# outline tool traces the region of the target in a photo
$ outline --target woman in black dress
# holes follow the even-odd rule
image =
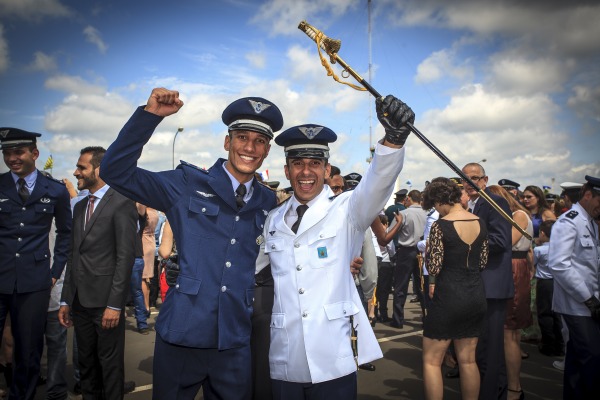
[[[425,395],[426,399],[443,399],[443,388],[441,365],[448,346],[453,340],[456,351],[460,374],[462,399],[478,399],[480,380],[478,368],[475,359],[475,352],[478,339],[483,330],[483,323],[486,310],[486,302],[484,288],[479,272],[487,263],[488,250],[487,231],[484,223],[476,216],[465,210],[460,203],[461,191],[455,183],[446,178],[436,178],[425,188],[424,195],[423,208],[428,209],[433,207],[440,213],[440,218],[432,226],[428,241],[426,253],[427,260],[426,265],[430,278],[435,277],[435,290],[424,322],[423,343],[423,368]]]

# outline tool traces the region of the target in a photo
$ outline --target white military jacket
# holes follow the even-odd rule
[[[391,196],[395,181],[402,168],[404,157],[404,149],[397,150],[378,144],[373,160],[358,186],[351,192],[346,192],[334,198],[328,185],[310,204],[295,235],[285,221],[285,216],[292,204],[297,203],[293,198],[270,212],[265,223],[264,237],[257,263],[257,270],[270,262],[275,288],[275,296],[271,324],[271,341],[269,354],[271,378],[285,381],[318,383],[342,377],[356,371],[357,366],[352,352],[350,334],[350,315],[354,316],[354,323],[358,331],[358,363],[362,364],[382,357],[382,353],[363,308],[350,272],[350,261],[359,254],[366,230]]]
[[[583,302],[594,296],[600,299],[600,258],[598,238],[597,234],[598,228],[587,212],[577,202],[569,211],[560,216],[557,222],[553,225],[548,254],[549,267],[554,278],[553,307],[554,312],[577,316],[592,316],[589,310]]]

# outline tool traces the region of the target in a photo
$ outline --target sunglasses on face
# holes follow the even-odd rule
[[[335,192],[338,191],[342,190],[344,188],[341,186],[330,186],[331,190]]]
[[[486,176],[472,176],[468,178],[470,179],[470,180],[474,182],[477,182],[485,177]],[[466,180],[462,179],[461,180],[461,181],[466,182]]]

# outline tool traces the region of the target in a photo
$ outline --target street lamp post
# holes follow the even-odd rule
[[[478,164],[479,164],[483,163],[487,161],[487,159],[483,158],[485,159],[483,159],[479,161],[478,160]]]
[[[172,169],[176,168],[175,167],[175,158],[174,154],[175,150],[175,141],[178,134],[179,133],[183,131],[184,129],[183,127],[179,127],[176,132],[173,140],[172,157]]]

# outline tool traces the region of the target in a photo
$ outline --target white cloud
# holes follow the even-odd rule
[[[595,121],[600,122],[600,86],[590,87],[578,85],[573,87],[573,93],[569,98],[567,104],[580,116],[594,119]]]
[[[45,17],[69,17],[74,13],[67,7],[58,0],[46,0],[42,1],[36,0],[0,0],[0,14],[4,17],[14,17],[29,20],[33,20],[37,21]]]
[[[454,51],[449,49],[443,49],[432,54],[418,65],[417,69],[417,73],[414,79],[416,83],[423,84],[430,83],[441,79],[447,77],[455,78],[461,81],[472,77],[473,73],[472,68],[466,65],[464,60],[460,66],[456,59],[456,55]]]
[[[264,53],[256,52],[248,52],[250,53],[246,53],[245,57],[253,68],[264,69],[266,65],[266,57]]]
[[[4,28],[2,24],[0,22],[0,73],[2,73],[8,69],[9,63],[9,55],[8,44],[4,36]]]
[[[563,61],[545,57],[531,59],[524,55],[510,51],[510,52],[497,53],[491,57],[489,61],[490,67],[490,77],[491,83],[497,91],[510,94],[531,95],[538,93],[549,93],[562,91],[565,83],[569,78],[569,66]]]
[[[89,25],[83,30],[83,32],[85,37],[87,41],[95,45],[102,54],[105,54],[108,48],[108,44],[107,46],[102,39],[100,32],[95,28]]]
[[[297,33],[297,26],[302,20],[306,20],[310,23],[321,28],[325,28],[332,20],[346,13],[349,9],[357,7],[360,3],[358,0],[322,0],[318,1],[308,0],[297,0],[293,1],[285,0],[268,0],[262,4],[251,21],[254,24],[265,26],[269,26],[272,35],[288,35]]]
[[[43,71],[47,72],[56,70],[57,66],[55,58],[44,53],[40,51],[34,52],[34,59],[32,62],[27,68],[32,71]]]

